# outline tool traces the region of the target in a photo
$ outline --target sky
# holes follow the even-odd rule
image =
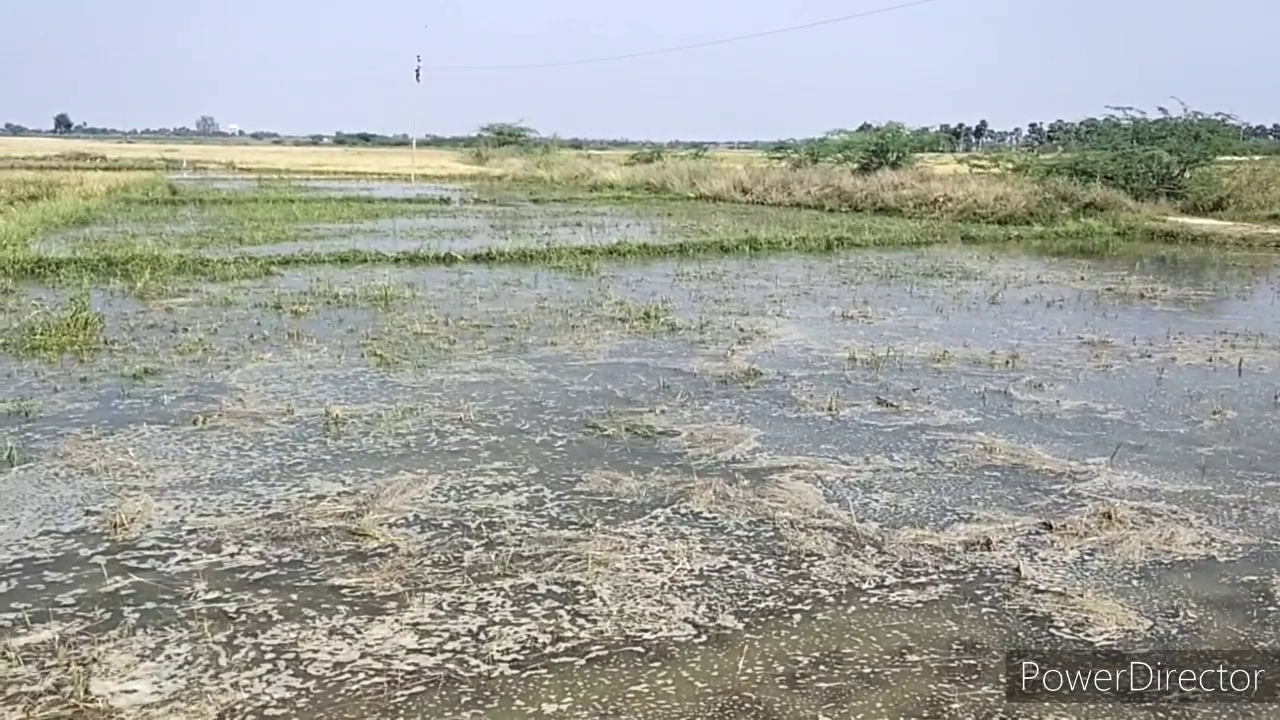
[[[884,8],[905,0],[651,0],[613,3],[582,0],[364,0],[359,3],[271,0],[147,0],[28,2],[0,2],[0,121],[45,128],[59,111],[98,127],[192,126],[205,113],[228,125],[294,134],[366,131],[447,135],[472,133],[482,123],[519,121],[549,135],[644,139],[764,139],[811,136],[830,129],[893,120],[920,125],[988,120],[994,128],[1101,114],[1107,105],[1167,106],[1175,94],[1197,110],[1233,112],[1253,122],[1280,123],[1280,98],[1274,78],[1280,63],[1280,0],[1082,0],[1052,3],[1045,0],[945,0],[806,30],[680,52],[569,67],[492,71],[449,70],[446,66],[509,65],[571,61],[710,41]],[[422,84],[412,81],[417,54],[422,55]]]

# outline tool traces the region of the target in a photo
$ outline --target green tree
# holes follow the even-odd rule
[[[62,112],[54,116],[53,121],[53,130],[55,134],[69,134],[74,128],[74,124],[68,113]]]
[[[1208,167],[1217,159],[1239,143],[1239,125],[1228,116],[1207,114],[1194,111],[1183,105],[1178,115],[1160,107],[1155,118],[1134,107],[1108,107],[1112,111],[1102,123],[1106,129],[1087,149],[1041,163],[1024,166],[1024,170],[1071,179],[1080,182],[1099,183],[1122,191],[1139,200],[1185,197],[1190,189],[1189,181],[1196,172]],[[1069,139],[1071,128],[1063,121],[1055,121],[1049,128],[1049,141],[1056,145]]]
[[[888,123],[872,131],[861,134],[852,158],[852,164],[859,173],[870,173],[887,169],[899,169],[911,165],[914,159],[912,150],[913,138],[906,126],[900,123]]]
[[[991,132],[989,122],[985,119],[981,119],[974,127],[972,133],[977,150],[981,150],[984,142],[989,136]]]
[[[901,123],[888,123],[878,127],[865,125],[857,130],[832,130],[820,137],[807,140],[791,140],[777,144],[768,151],[768,158],[797,168],[825,164],[848,167],[859,173],[871,173],[881,170],[908,167],[913,161],[916,148],[922,141]]]
[[[485,146],[496,148],[509,147],[521,147],[531,145],[538,137],[537,131],[518,122],[511,123],[505,122],[501,123],[491,123],[481,126],[478,131],[477,136]]]

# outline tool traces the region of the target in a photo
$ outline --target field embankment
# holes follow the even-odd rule
[[[954,156],[931,156],[906,168],[859,174],[840,166],[789,167],[768,162],[732,163],[676,158],[648,164],[630,164],[585,154],[564,154],[554,157],[509,158],[498,166],[503,178],[566,191],[578,190],[617,195],[633,194],[814,209],[898,217],[1000,225],[1043,225],[1091,219],[1128,224],[1164,221],[1170,216],[1233,221],[1233,237],[1253,235],[1268,244],[1275,233],[1260,226],[1280,221],[1280,163],[1270,160],[1223,161],[1197,171],[1187,180],[1185,192],[1176,197],[1137,199],[1120,189],[1105,184],[1032,173],[1000,171],[998,164],[972,163]],[[1218,228],[1210,224],[1198,224],[1201,229]]]

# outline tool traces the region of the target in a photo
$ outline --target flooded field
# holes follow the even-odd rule
[[[270,279],[188,283],[146,300],[103,283],[84,298],[68,290],[18,283],[0,296],[11,344],[0,358],[0,475],[5,501],[0,504],[0,703],[9,717],[326,718],[844,718],[1153,717],[1125,706],[1005,705],[1002,654],[1010,647],[1222,648],[1273,643],[1280,628],[1276,536],[1280,523],[1280,286],[1267,256],[1213,263],[1055,260],[954,248],[595,264],[570,271],[534,266],[292,266]],[[654,241],[698,233],[688,216],[612,207],[443,206],[428,217],[363,219],[283,242],[183,245],[182,253],[319,253],[345,242],[394,254],[402,227],[443,248],[506,242]],[[37,356],[56,326],[93,327],[105,341],[78,361]],[[1266,717],[1274,705],[1161,707],[1160,717]],[[88,228],[65,238],[118,237],[120,228]]]
[[[172,194],[123,205],[107,222],[67,227],[33,240],[33,249],[44,256],[69,257],[107,253],[140,253],[193,254],[216,258],[239,257],[265,258],[336,253],[466,255],[480,252],[595,247],[622,242],[648,245],[706,239],[728,233],[744,235],[762,231],[775,236],[798,237],[817,230],[820,235],[866,233],[865,221],[833,213],[694,202],[660,204],[543,202],[535,203],[517,198],[477,198],[449,186],[305,180],[271,181],[229,176],[171,178]],[[340,192],[344,187],[370,185],[360,192]]]
[[[238,174],[193,173],[178,173],[169,179],[179,186],[238,191],[255,191],[283,184],[309,192],[328,196],[352,196],[387,199],[426,198],[464,199],[470,194],[465,187],[457,185],[432,183],[379,182],[327,177],[290,177],[286,184],[277,179],[266,179]]]

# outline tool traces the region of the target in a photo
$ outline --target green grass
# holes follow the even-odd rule
[[[766,232],[719,235],[658,243],[628,240],[589,246],[516,246],[487,248],[463,253],[413,250],[390,255],[373,251],[351,250],[270,257],[210,257],[169,252],[117,252],[63,256],[26,254],[10,258],[3,272],[14,278],[56,284],[82,284],[106,279],[134,284],[175,279],[226,281],[267,276],[288,268],[326,265],[449,266],[467,263],[498,265],[532,265],[577,267],[601,261],[630,261],[793,253],[822,254],[862,248],[909,247],[952,243],[1011,246],[1045,254],[1080,256],[1119,255],[1156,244],[1164,247],[1205,245],[1207,233],[1188,228],[1143,224],[1119,225],[1082,221],[1053,226],[1019,228],[905,221],[868,218],[859,231],[793,232]]]
[[[96,224],[115,229],[102,238],[94,238],[93,242],[128,249],[159,242],[178,250],[270,244],[306,238],[314,226],[351,224],[376,220],[433,215],[450,211],[447,204],[431,198],[385,199],[362,197],[329,197],[296,189],[286,184],[268,183],[261,189],[250,191],[220,190],[167,186],[166,192],[139,196],[123,195],[98,208]]]
[[[12,470],[27,463],[29,459],[23,446],[9,438],[6,438],[4,446],[0,451],[0,470]]]
[[[105,346],[104,332],[105,322],[103,315],[92,309],[87,294],[72,299],[65,307],[40,308],[11,327],[5,329],[0,348],[17,355],[45,358],[57,358],[68,355],[84,358]]]
[[[115,176],[105,181],[101,176],[77,175],[58,173],[45,175],[36,173],[8,177],[0,176],[0,260],[6,255],[25,252],[36,238],[61,229],[87,225],[101,220],[113,204],[123,197],[142,198],[164,191],[167,186],[160,177],[148,175],[133,177]]]
[[[287,182],[268,183],[257,191],[225,191],[175,186],[151,175],[105,185],[35,173],[8,185],[1,175],[0,287],[27,280],[60,285],[90,285],[104,281],[120,282],[139,295],[163,292],[167,284],[183,280],[227,281],[268,276],[288,268],[315,265],[453,265],[464,263],[549,266],[576,272],[591,272],[604,262],[795,253],[831,253],[861,248],[922,246],[949,243],[995,245],[1054,255],[1091,256],[1146,252],[1151,247],[1226,246],[1223,235],[1195,226],[1154,222],[1146,215],[1110,211],[1044,223],[1014,224],[729,203],[655,198],[635,190],[550,188],[539,195],[546,204],[534,212],[485,204],[459,208],[431,199],[395,200],[319,195]],[[198,248],[282,242],[313,238],[315,225],[339,225],[390,218],[429,218],[460,214],[490,222],[490,234],[525,239],[551,227],[594,232],[601,213],[616,218],[617,231],[604,227],[617,241],[593,245],[519,244],[461,252],[414,250],[390,255],[361,249],[263,258],[231,254],[218,257],[189,252]],[[69,253],[36,252],[32,243],[53,231],[88,225],[108,227],[105,236],[74,245]],[[1280,235],[1232,236],[1231,246],[1275,246]],[[918,188],[906,187],[913,208],[921,208]],[[609,197],[611,208],[581,203]],[[36,332],[31,338],[59,337],[64,332]],[[506,192],[528,192],[528,186],[507,185]],[[27,345],[56,347],[50,340],[33,340]],[[981,202],[996,202],[1001,194],[981,195]]]

